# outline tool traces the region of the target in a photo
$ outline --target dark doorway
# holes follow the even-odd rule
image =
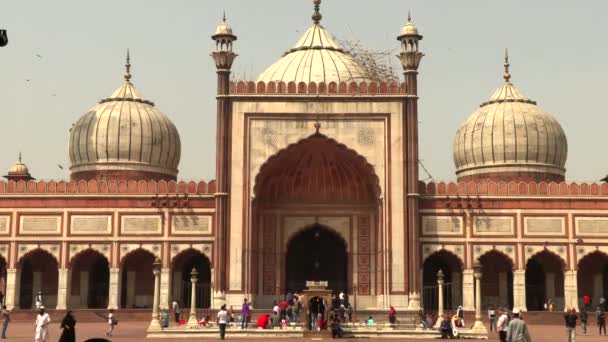
[[[99,257],[93,265],[89,275],[89,285],[88,304],[88,308],[106,308],[108,305],[109,279],[109,265],[107,260],[103,257]]]
[[[526,279],[526,304],[528,311],[539,311],[544,309],[545,302],[554,304],[553,311],[560,311],[563,309],[564,291],[564,263],[557,255],[545,250],[535,255],[527,262],[525,275]],[[548,287],[552,288],[554,292],[553,295],[547,292]],[[548,278],[548,274],[553,275]]]
[[[315,225],[296,234],[289,242],[287,248],[286,271],[286,290],[293,293],[305,289],[305,284],[307,280],[324,281],[328,281],[329,288],[337,292],[342,291],[348,294],[348,260],[346,244],[340,236],[332,231],[320,225]]]
[[[425,310],[436,311],[438,308],[438,293],[437,274],[440,269],[444,275],[443,298],[443,307],[447,310],[455,310],[461,303],[461,295],[452,292],[453,287],[462,288],[461,276],[457,279],[452,279],[455,273],[462,274],[462,267],[458,257],[450,252],[444,250],[440,250],[427,257],[423,264],[423,307]]]
[[[180,298],[176,298],[181,306],[185,308],[190,307],[191,303],[191,292],[192,288],[191,277],[191,272],[194,267],[198,273],[198,280],[196,286],[196,307],[206,309],[211,307],[211,267],[209,259],[200,252],[191,249],[182,253],[176,257],[173,263],[174,270],[181,270],[181,294]]]

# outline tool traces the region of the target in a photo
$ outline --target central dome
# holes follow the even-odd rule
[[[103,179],[133,179],[176,180],[181,150],[180,138],[176,128],[169,118],[155,107],[154,103],[143,98],[130,81],[130,65],[127,58],[125,81],[110,97],[102,100],[85,114],[75,123],[70,131],[69,150],[71,178],[76,180]]]
[[[327,83],[334,82],[371,82],[368,72],[349,54],[343,50],[328,31],[319,23],[321,16],[318,10],[318,3],[315,3],[316,7],[313,16],[314,23],[303,35],[293,48],[286,51],[281,58],[258,76],[256,82],[293,82],[297,83],[302,82],[309,83],[314,82],[318,83],[323,82]]]

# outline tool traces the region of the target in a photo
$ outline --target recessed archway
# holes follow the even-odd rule
[[[198,278],[196,292],[196,308],[211,308],[211,285],[211,264],[208,258],[202,253],[194,249],[188,249],[178,254],[173,260],[171,269],[173,274],[172,281],[172,299],[178,302],[181,307],[191,307],[191,272],[194,267],[198,273]]]
[[[482,300],[482,307],[487,309],[490,305],[495,308],[502,307],[513,308],[513,262],[508,256],[496,250],[492,250],[484,254],[479,258],[482,268],[481,288]]]
[[[295,234],[289,242],[287,246],[286,269],[285,268],[286,280],[286,290],[293,293],[302,291],[305,287],[305,283],[310,280],[319,281],[328,281],[328,287],[336,292],[344,291],[345,293],[349,293],[348,270],[348,259],[346,242],[335,232],[328,228],[320,225],[314,225]]]
[[[426,310],[437,310],[438,306],[438,292],[437,275],[440,269],[444,275],[444,298],[443,305],[445,310],[455,310],[457,306],[462,304],[462,261],[454,254],[445,250],[441,250],[432,254],[424,260],[423,267],[423,308]]]
[[[543,250],[529,259],[526,265],[526,271],[525,275],[526,283],[526,306],[528,311],[539,311],[544,309],[544,304],[549,302],[553,303],[553,311],[561,311],[564,307],[564,271],[565,265],[562,259],[557,255],[547,250]]]
[[[35,298],[38,292],[42,293],[43,304],[48,308],[54,308],[57,302],[58,278],[58,263],[54,256],[42,249],[35,249],[20,259],[18,267],[20,272],[19,281],[19,307],[22,309],[30,309],[35,307]]]
[[[600,251],[596,251],[587,255],[580,260],[578,264],[577,273],[578,298],[582,298],[585,294],[591,297],[593,306],[599,304],[601,298],[608,294],[608,255]],[[589,309],[595,310],[595,307]],[[580,308],[583,307],[581,302]]]
[[[138,249],[131,252],[123,258],[121,270],[121,308],[151,308],[153,304],[154,286],[153,264],[156,257],[150,252],[143,249]]]
[[[75,308],[105,308],[108,306],[109,284],[109,263],[105,256],[98,252],[92,249],[87,249],[74,257],[71,262],[70,307]]]

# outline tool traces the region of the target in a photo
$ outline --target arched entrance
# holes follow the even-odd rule
[[[495,250],[492,250],[482,255],[479,259],[482,266],[483,275],[481,279],[482,308],[487,308],[491,305],[495,308],[502,307],[513,308],[513,264],[510,258],[504,254]]]
[[[6,288],[7,270],[7,265],[6,260],[2,257],[0,257],[0,291],[2,292],[0,297],[2,297],[1,300],[2,303],[5,303]]]
[[[437,275],[439,270],[443,271],[444,277],[443,305],[445,310],[455,310],[458,306],[462,304],[462,262],[457,256],[450,252],[445,250],[441,250],[432,254],[426,258],[423,264],[423,306],[424,310],[436,311],[438,308],[438,292]]]
[[[143,249],[137,249],[124,257],[122,261],[121,284],[121,308],[151,308],[153,304],[154,286],[153,264],[156,257],[152,253]]]
[[[531,257],[527,263],[525,276],[526,280],[526,306],[529,311],[539,311],[544,309],[544,303],[549,301],[554,304],[553,311],[561,311],[564,307],[564,263],[560,257],[546,250],[545,250]]]
[[[348,262],[347,247],[345,242],[338,234],[327,228],[320,225],[313,225],[313,226],[303,230],[296,234],[289,242],[287,248],[287,254],[285,266],[286,282],[286,290],[292,292],[299,292],[306,288],[305,282],[310,280],[315,281],[328,281],[328,288],[336,292],[344,291],[345,293],[349,293],[348,278]]]
[[[38,292],[42,292],[43,304],[48,308],[55,308],[57,301],[58,279],[58,264],[56,259],[49,253],[41,249],[36,249],[20,259],[18,267],[20,272],[19,283],[19,307],[22,309],[32,309],[35,305],[35,297]]]
[[[353,150],[318,132],[277,152],[261,166],[253,184],[252,225],[250,240],[251,252],[246,252],[245,257],[250,259],[250,285],[252,293],[259,294],[258,298],[263,298],[258,306],[270,305],[276,296],[303,289],[306,281],[315,279],[328,280],[330,288],[337,291],[343,290],[354,299],[360,296],[368,296],[366,306],[372,305],[384,287],[382,276],[376,278],[377,263],[382,262],[384,249],[376,232],[381,232],[379,214],[382,210],[380,182],[371,164],[363,157]],[[323,269],[331,265],[336,266],[338,271],[330,274]],[[340,236],[335,235],[334,231],[340,231]],[[325,238],[315,237],[316,233]],[[291,238],[292,232],[298,232]]]
[[[90,249],[82,252],[73,258],[71,265],[70,308],[107,308],[108,304],[109,278],[109,263],[105,256],[96,251]]]
[[[202,253],[193,249],[189,249],[180,253],[173,259],[172,270],[173,278],[172,289],[172,300],[176,300],[181,307],[191,307],[191,272],[194,267],[198,273],[198,279],[196,291],[196,308],[211,308],[211,265],[209,259]]]
[[[595,306],[600,303],[600,298],[605,298],[608,293],[608,256],[600,251],[596,251],[587,255],[580,260],[578,264],[577,274],[578,294],[578,298],[582,298],[585,294],[591,297],[593,307],[590,309],[595,310]],[[582,302],[578,304],[581,309],[584,307]]]

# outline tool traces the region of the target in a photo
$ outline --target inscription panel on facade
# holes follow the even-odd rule
[[[479,235],[506,235],[513,234],[514,230],[514,218],[512,217],[479,216],[474,216],[473,221],[473,230],[474,234]]]
[[[111,233],[111,215],[72,215],[70,222],[70,233],[76,235],[106,235]]]
[[[591,235],[608,236],[608,217],[576,217],[575,219],[576,235]]]
[[[562,217],[524,217],[524,233],[527,235],[565,235],[565,219]]]
[[[24,215],[20,217],[19,233],[28,235],[29,234],[35,235],[36,234],[60,234],[61,230],[61,216],[46,216],[28,215]]]
[[[135,235],[156,234],[161,234],[162,230],[162,221],[160,216],[154,215],[122,215],[121,218],[121,234]]]
[[[463,232],[463,218],[460,216],[429,216],[422,216],[422,231],[423,235],[461,235]]]
[[[173,215],[171,221],[171,233],[179,235],[179,234],[188,235],[207,235],[211,234],[211,215]]]
[[[9,234],[10,224],[10,216],[6,215],[4,216],[0,216],[0,234]]]

